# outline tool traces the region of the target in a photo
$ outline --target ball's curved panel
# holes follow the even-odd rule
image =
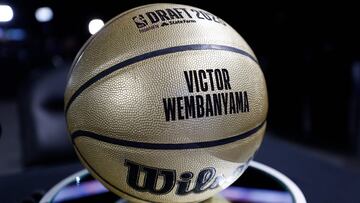
[[[76,152],[86,168],[108,188],[115,193],[133,201],[144,202],[193,202],[205,200],[228,186],[240,176],[260,145],[265,131],[268,105],[265,79],[254,54],[242,37],[232,28],[222,20],[209,12],[193,7],[175,4],[152,4],[133,9],[121,14],[110,21],[84,45],[75,59],[68,80],[65,96],[65,110],[68,127]]]

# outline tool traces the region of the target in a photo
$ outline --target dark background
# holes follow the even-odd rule
[[[313,151],[324,156],[331,161],[345,161],[347,167],[357,169],[360,164],[360,48],[359,15],[355,6],[349,5],[310,4],[292,5],[264,5],[259,2],[247,4],[218,1],[211,2],[177,1],[177,2],[202,8],[220,17],[235,28],[251,46],[259,60],[267,81],[269,98],[268,131],[274,136]],[[0,23],[0,28],[4,31],[15,28],[22,29],[25,33],[25,39],[17,41],[0,38],[0,116],[3,134],[0,140],[0,148],[10,156],[0,155],[0,161],[4,157],[7,161],[2,168],[4,174],[25,171],[26,167],[22,160],[23,143],[22,128],[24,122],[18,102],[26,101],[27,94],[22,89],[50,70],[65,69],[69,67],[77,52],[89,37],[88,22],[94,18],[100,18],[105,22],[122,12],[133,7],[153,2],[151,1],[86,1],[80,4],[73,1],[27,1],[0,1],[9,5],[14,9],[14,19],[7,23]],[[48,6],[53,9],[54,17],[51,22],[41,23],[37,22],[34,16],[35,9],[42,6]],[[60,102],[50,103],[51,108],[62,112],[62,103]],[[17,141],[6,137],[18,137]]]

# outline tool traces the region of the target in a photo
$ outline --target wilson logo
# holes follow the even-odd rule
[[[128,168],[127,181],[128,185],[135,190],[142,192],[147,192],[158,195],[163,195],[168,193],[175,189],[175,193],[178,195],[186,195],[192,193],[201,193],[207,190],[214,189],[218,187],[223,177],[221,176],[216,177],[216,172],[215,168],[210,167],[202,169],[196,176],[191,172],[187,171],[180,174],[179,179],[177,179],[177,171],[170,169],[166,169],[151,167],[139,164],[129,160],[125,160],[124,165]],[[191,189],[190,185],[194,185]]]

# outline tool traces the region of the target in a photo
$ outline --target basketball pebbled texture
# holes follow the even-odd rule
[[[134,202],[197,202],[207,199],[228,186],[242,174],[261,143],[265,130],[268,105],[265,80],[254,54],[242,37],[228,24],[208,12],[189,6],[174,4],[151,4],[132,9],[121,14],[110,21],[96,34],[90,38],[79,52],[70,71],[65,96],[65,110],[69,133],[77,154],[86,168],[111,191]]]

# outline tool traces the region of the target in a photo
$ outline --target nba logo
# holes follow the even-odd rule
[[[135,16],[132,18],[138,28],[142,28],[148,25],[148,24],[143,15],[137,15],[139,16]]]

